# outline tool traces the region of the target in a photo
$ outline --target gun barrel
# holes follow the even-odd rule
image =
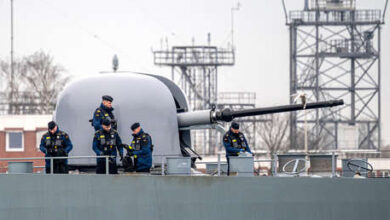
[[[229,122],[236,118],[242,117],[253,116],[286,112],[296,111],[300,110],[321,108],[332,107],[341,105],[345,104],[343,100],[331,100],[329,101],[324,101],[320,102],[308,103],[306,105],[300,104],[287,105],[270,107],[258,108],[251,109],[239,110],[234,111],[228,108],[221,111],[208,110],[204,110],[191,112],[187,112],[178,114],[178,121],[179,127],[187,127],[197,125],[205,125],[214,123],[218,121],[222,121]]]
[[[231,121],[235,118],[261,115],[278,113],[295,111],[309,109],[332,107],[345,104],[343,100],[330,100],[332,101],[327,101],[311,103],[307,103],[305,107],[303,104],[298,104],[288,105],[269,107],[249,109],[233,111],[225,111],[227,112],[222,111],[222,114],[218,114],[217,120],[227,121]]]

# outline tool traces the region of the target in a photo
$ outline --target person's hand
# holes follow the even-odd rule
[[[123,159],[123,155],[120,155],[120,160],[122,163]]]

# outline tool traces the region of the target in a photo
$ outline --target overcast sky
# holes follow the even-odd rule
[[[56,62],[62,64],[70,75],[75,76],[90,74],[96,74],[100,71],[111,70],[112,55],[117,54],[119,58],[119,69],[147,72],[168,76],[171,69],[153,66],[152,48],[159,49],[161,38],[168,38],[169,46],[176,45],[191,44],[193,37],[196,44],[207,44],[207,32],[212,34],[212,44],[225,47],[230,40],[231,8],[238,2],[234,0],[153,0],[117,0],[113,1],[83,0],[14,0],[15,38],[15,56],[22,56],[40,50],[48,52],[55,57]],[[232,67],[222,67],[219,71],[219,91],[238,91],[257,92],[257,106],[289,103],[289,60],[288,56],[289,40],[288,29],[285,24],[281,1],[277,0],[241,0],[241,9],[235,13],[235,25],[236,65]],[[382,34],[382,112],[383,138],[386,143],[390,143],[390,117],[387,113],[390,109],[390,105],[387,101],[390,96],[390,77],[387,73],[390,67],[390,28],[385,24]],[[0,58],[4,59],[9,58],[10,44],[10,0],[0,0]],[[382,9],[386,0],[358,0],[358,5],[362,8]],[[288,9],[302,9],[303,0],[286,0]],[[390,23],[388,15],[385,22]]]

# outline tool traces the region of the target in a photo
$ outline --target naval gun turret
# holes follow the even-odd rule
[[[291,111],[303,110],[304,106],[300,104],[234,111],[229,109],[218,110],[214,109],[190,112],[185,95],[177,85],[165,77],[141,73],[107,73],[88,76],[74,80],[67,85],[59,96],[53,118],[59,124],[59,128],[68,133],[74,146],[69,156],[91,156],[95,155],[92,149],[94,130],[89,121],[94,111],[100,104],[102,95],[111,95],[114,99],[113,104],[115,117],[118,123],[118,131],[123,143],[130,143],[132,138],[130,127],[134,122],[140,122],[142,128],[152,136],[154,146],[153,157],[154,163],[159,163],[167,156],[192,156],[197,154],[191,148],[191,138],[190,131],[192,127],[207,125],[214,125],[221,121],[230,121],[235,118]],[[343,104],[342,100],[330,101],[306,104],[306,109],[329,107]],[[88,159],[69,160],[70,166],[96,166],[96,159],[90,158]]]

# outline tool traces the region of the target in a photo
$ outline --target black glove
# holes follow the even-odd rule
[[[114,119],[111,120],[111,125],[113,129],[117,130],[117,121]]]
[[[59,149],[58,154],[59,156],[63,156],[66,157],[68,155],[66,151],[64,150],[66,149]]]
[[[121,163],[123,160],[123,156],[124,155],[120,154],[120,159]]]

